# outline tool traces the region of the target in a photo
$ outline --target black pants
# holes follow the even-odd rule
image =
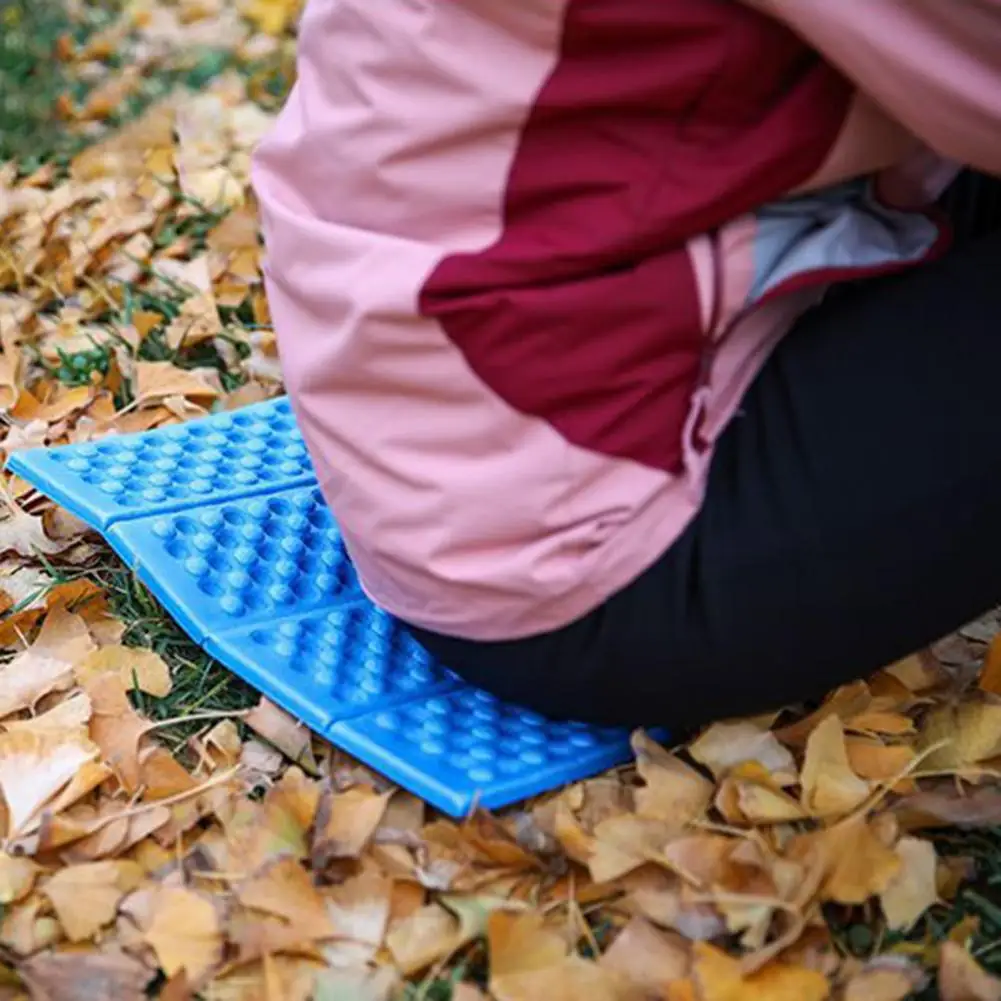
[[[472,683],[548,715],[624,725],[667,724],[679,732],[714,719],[760,712],[821,696],[832,687],[867,674],[939,638],[1001,601],[1001,231],[960,245],[940,261],[905,274],[842,288],[805,317],[775,350],[717,446],[704,507],[685,533],[649,571],[588,616],[553,633],[514,642],[476,643],[417,633],[433,653]]]

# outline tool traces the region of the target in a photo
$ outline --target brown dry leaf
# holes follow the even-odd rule
[[[135,958],[113,948],[104,951],[85,953],[80,952],[46,953],[33,957],[19,965],[19,972],[29,987],[34,1001],[145,1001],[147,986],[156,974]]]
[[[140,779],[144,790],[143,799],[147,802],[165,799],[185,794],[196,788],[198,784],[196,780],[173,756],[165,747],[155,745],[140,753]]]
[[[938,976],[941,1001],[1001,1001],[1001,981],[987,973],[968,952],[965,948],[948,940],[941,946]]]
[[[213,370],[197,369],[181,369],[169,362],[137,362],[135,368],[137,404],[147,406],[175,397],[195,401],[210,402],[222,394],[217,373]]]
[[[7,807],[7,838],[13,838],[24,829],[43,806],[71,781],[80,769],[97,757],[100,749],[81,732],[43,733],[20,730],[0,734],[0,785]]]
[[[36,894],[5,909],[0,927],[0,942],[21,956],[31,955],[60,941],[62,937],[62,929],[55,917],[41,916],[44,902],[40,895]]]
[[[6,906],[24,899],[32,890],[39,872],[39,867],[32,861],[22,856],[13,856],[0,851],[0,905]]]
[[[42,891],[50,901],[67,936],[72,942],[80,942],[94,937],[101,928],[114,920],[119,902],[129,892],[138,886],[143,877],[142,869],[136,863],[127,861],[105,861],[65,867],[56,872],[43,886]]]
[[[324,956],[329,965],[341,967],[358,966],[371,962],[382,944],[388,928],[393,905],[394,885],[391,880],[372,872],[365,872],[330,890],[326,899],[327,911],[332,928],[334,940],[323,947]],[[409,913],[415,913],[423,903],[423,894],[413,899],[416,905]]]
[[[881,905],[889,928],[893,930],[909,930],[931,906],[938,902],[937,883],[937,858],[934,846],[930,842],[910,837],[903,837],[897,844],[895,850],[900,863],[900,870],[880,896]]]
[[[32,730],[38,733],[64,733],[68,730],[78,730],[86,726],[90,718],[90,699],[82,692],[76,692],[67,699],[58,703],[49,710],[27,720],[4,720],[3,727],[7,730]]]
[[[895,852],[884,843],[874,825],[863,816],[848,819],[828,829],[801,836],[797,841],[798,847],[818,851],[823,861],[826,876],[823,888],[823,897],[844,904],[862,904],[870,897],[885,892],[901,869],[901,861]]]
[[[963,788],[951,781],[947,781],[934,788],[928,788],[904,799],[895,807],[895,813],[902,828],[909,830],[950,826],[965,828],[988,828],[1001,824],[1001,790],[993,785],[985,785],[973,788]]]
[[[76,543],[74,539],[53,540],[46,535],[42,518],[28,513],[18,507],[8,503],[6,515],[0,522],[0,556],[13,553],[26,558],[37,557],[38,554],[53,555],[63,552]]]
[[[244,718],[244,723],[266,740],[280,750],[283,754],[309,774],[315,775],[317,771],[316,761],[312,750],[312,735],[308,728],[270,701],[263,698]]]
[[[750,976],[743,976],[740,962],[719,949],[706,943],[697,943],[694,947],[694,979],[705,999],[715,1001],[823,1001],[830,996],[830,986],[826,977],[815,971],[778,962],[772,963]]]
[[[992,640],[988,648],[978,680],[978,684],[981,690],[996,695],[1001,695],[1001,634],[997,634]]]
[[[677,832],[675,825],[659,820],[625,814],[602,821],[596,828],[588,865],[592,879],[598,883],[612,882],[634,871],[648,862],[659,859],[662,848]]]
[[[822,721],[808,738],[801,778],[803,807],[813,815],[819,817],[845,814],[857,808],[870,794],[870,785],[853,772],[848,760],[843,727],[839,717],[832,713]]]
[[[863,737],[847,737],[846,746],[848,763],[853,772],[863,779],[878,783],[888,781],[902,774],[912,765],[916,758],[916,752],[909,745],[885,745],[878,741]],[[895,790],[902,793],[914,791],[914,783],[906,779],[896,783]]]
[[[203,736],[201,743],[207,750],[215,767],[229,767],[235,764],[241,759],[242,747],[238,728],[232,719],[222,719]]]
[[[32,708],[39,699],[51,692],[68,688],[73,684],[73,664],[78,658],[86,656],[94,645],[85,622],[79,617],[59,606],[49,613],[34,644],[0,669],[0,719],[20,710]]]
[[[967,767],[1001,754],[1001,705],[985,701],[968,701],[953,705],[946,705],[933,710],[924,718],[918,748],[924,751],[944,741],[944,746],[930,752],[922,761],[922,770],[931,771],[962,770]]]
[[[747,823],[756,824],[769,824],[789,822],[805,819],[808,815],[801,805],[788,793],[779,787],[768,772],[757,761],[749,761],[736,766],[732,772],[723,779],[716,794],[715,805],[728,823],[739,825]]]
[[[100,748],[103,760],[113,769],[125,788],[130,792],[137,790],[142,782],[139,758],[140,742],[151,724],[138,715],[132,707],[117,675],[105,673],[91,674],[85,681],[84,686],[91,701],[93,714],[90,723],[90,736]]]
[[[691,961],[690,944],[678,935],[660,931],[642,918],[636,916],[621,932],[599,961],[602,967],[616,971],[655,997],[663,994],[667,984],[687,977]]]
[[[71,608],[92,627],[97,622],[107,621],[110,617],[106,595],[92,581],[81,579],[58,583],[46,574],[21,568],[18,572],[1,577],[4,590],[14,595],[22,610],[0,621],[0,647],[23,646],[24,637],[46,613],[58,607]]]
[[[775,784],[782,786],[793,784],[797,778],[797,768],[791,752],[780,744],[774,733],[749,721],[716,723],[702,733],[689,748],[689,752],[695,760],[709,768],[717,779],[721,779],[737,766],[747,762],[755,762],[765,770]]]
[[[397,967],[403,975],[409,976],[419,972],[478,938],[486,932],[490,915],[499,910],[518,910],[523,909],[514,902],[500,898],[482,896],[462,897],[449,896],[420,910],[391,929],[386,938],[386,945]]]
[[[887,667],[884,673],[891,675],[913,693],[920,693],[936,686],[942,681],[943,673],[940,667],[931,654],[926,652],[911,655]]]
[[[342,792],[327,790],[320,801],[312,850],[313,865],[319,870],[324,869],[332,860],[346,858],[357,858],[374,835],[382,820],[392,793],[388,792],[380,794],[370,787],[357,786]]]
[[[679,932],[683,937],[695,941],[705,941],[718,938],[727,932],[726,921],[710,904],[700,902],[694,903],[686,898],[681,878],[653,866],[645,866],[624,879],[621,884],[629,892],[623,903],[630,912],[644,917],[659,926]]]
[[[170,978],[184,970],[192,983],[197,983],[221,961],[223,946],[223,933],[218,913],[211,900],[194,891],[178,887],[160,886],[155,892],[151,905],[149,924],[145,932],[145,941],[152,947],[165,974]]]
[[[832,715],[836,716],[843,721],[869,709],[872,704],[873,698],[869,687],[863,680],[840,687],[828,695],[818,709],[809,715],[776,731],[776,735],[783,744],[794,746],[802,745],[821,723]]]
[[[852,717],[845,722],[846,729],[865,733],[879,734],[889,736],[903,736],[913,734],[915,730],[914,720],[899,712],[870,710]]]
[[[922,971],[912,960],[902,956],[887,955],[877,957],[866,963],[862,970],[853,974],[843,988],[842,1001],[903,1001],[922,988],[927,980]]]
[[[516,913],[497,912],[490,917],[487,927],[487,937],[490,959],[490,992],[499,1001],[526,996],[531,980],[544,971],[561,966],[568,953],[567,943],[561,935],[549,929],[541,915],[532,912]]]
[[[936,888],[940,899],[949,902],[955,899],[962,885],[974,879],[977,872],[977,864],[973,858],[965,856],[955,856],[939,859],[936,872]]]
[[[112,674],[119,678],[125,691],[134,687],[157,698],[163,698],[169,694],[172,686],[169,668],[162,658],[152,650],[128,647],[121,645],[110,645],[94,651],[76,665],[75,674],[80,683],[86,686],[89,679],[100,674]]]
[[[267,865],[264,870],[242,883],[237,890],[237,897],[243,905],[281,918],[297,928],[305,936],[317,939],[329,938],[333,933],[333,926],[328,916],[325,903],[309,875],[297,859],[284,857]]]
[[[0,355],[0,411],[13,409],[20,395],[21,385],[18,375],[19,363],[19,355],[3,352]]]
[[[351,969],[331,969],[320,973],[316,979],[312,1001],[389,1001],[398,996],[399,978],[395,971],[386,967],[381,967],[374,970],[359,967]],[[462,996],[460,989],[463,985],[458,985],[452,992],[452,1001],[461,1001]]]
[[[637,771],[647,785],[636,793],[637,814],[643,818],[665,821],[680,831],[693,821],[704,815],[712,800],[713,784],[639,730],[632,738],[632,745],[637,761]]]

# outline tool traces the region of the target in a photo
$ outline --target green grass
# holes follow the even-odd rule
[[[28,168],[51,158],[66,142],[62,126],[54,117],[53,108],[56,101],[69,85],[64,66],[54,58],[58,40],[75,29],[57,0],[8,0],[0,3],[0,160],[17,160]]]

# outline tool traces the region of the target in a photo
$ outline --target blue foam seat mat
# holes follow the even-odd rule
[[[450,815],[462,816],[477,804],[493,810],[626,762],[631,756],[628,731],[547,720],[468,686],[433,661],[406,631],[364,596],[334,520],[323,499],[287,398],[136,435],[110,436],[96,443],[16,452],[7,467],[100,532],[192,638],[218,660],[327,739]]]

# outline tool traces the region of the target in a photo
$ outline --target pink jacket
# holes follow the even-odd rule
[[[943,247],[943,232],[924,207],[954,173],[949,160],[1001,173],[1001,0],[424,0],[312,0],[302,24],[299,79],[275,130],[256,155],[255,182],[265,221],[270,296],[289,391],[319,477],[367,591],[378,604],[420,627],[476,639],[509,639],[556,628],[586,613],[642,572],[669,547],[700,507],[714,443],[772,346],[833,281],[922,262]]]

